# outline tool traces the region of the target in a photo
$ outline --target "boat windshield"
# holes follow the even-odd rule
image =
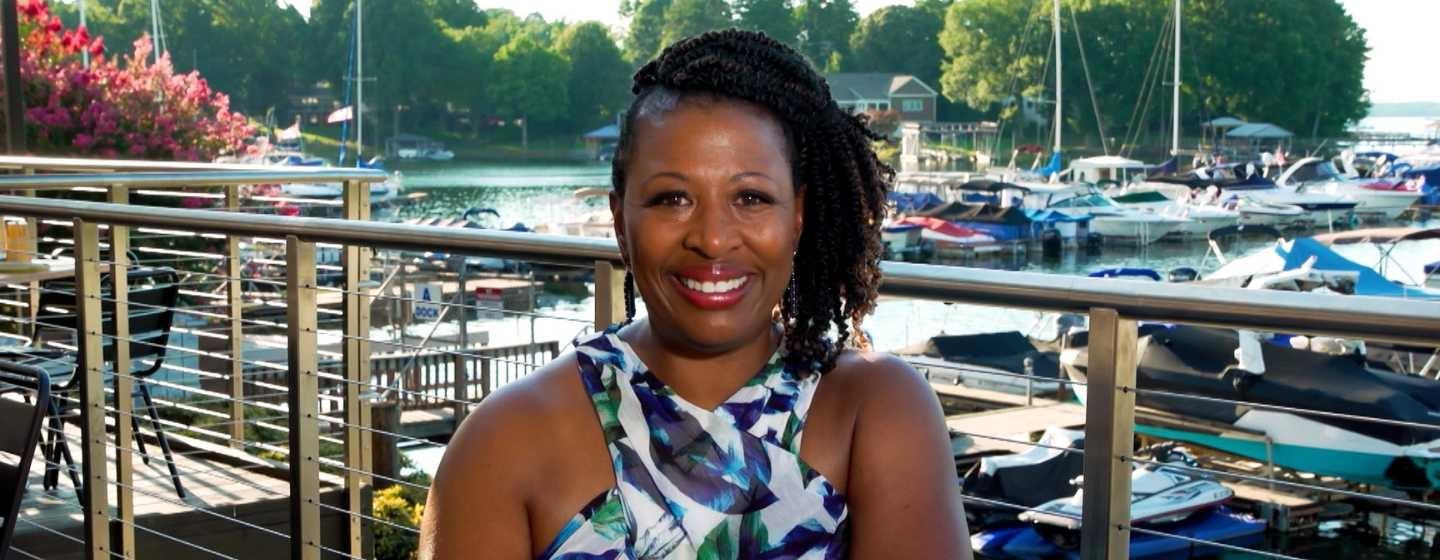
[[[1050,207],[1055,208],[1082,208],[1113,207],[1118,205],[1103,195],[1093,193],[1067,199],[1051,204]]]

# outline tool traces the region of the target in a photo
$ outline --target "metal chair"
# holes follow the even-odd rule
[[[175,465],[169,443],[155,408],[146,379],[160,369],[163,363],[173,320],[173,312],[178,296],[175,271],[167,268],[136,268],[128,275],[132,284],[128,291],[129,311],[128,315],[130,360],[150,359],[153,363],[149,367],[130,372],[153,427],[178,496],[182,498],[186,495]],[[82,484],[71,453],[64,437],[62,420],[67,410],[78,408],[67,394],[77,391],[80,377],[75,375],[78,363],[75,353],[67,349],[51,349],[43,347],[17,352],[0,353],[0,361],[42,369],[50,378],[49,421],[52,428],[47,444],[45,489],[58,487],[59,472],[62,460],[75,487],[79,490]],[[32,330],[32,340],[41,345],[55,346],[55,338],[60,338],[65,346],[77,347],[75,336],[78,320],[76,299],[73,287],[55,283],[42,291]],[[109,275],[102,282],[102,336],[103,359],[107,366],[107,374],[113,372],[116,350],[113,292]],[[135,441],[145,465],[151,462],[142,437],[135,437]],[[138,436],[139,417],[132,414],[130,419]]]
[[[34,387],[26,393],[25,402],[0,398],[0,454],[18,457],[18,462],[13,464],[0,460],[0,559],[7,556],[17,520],[19,507],[24,495],[35,450],[41,439],[41,433],[50,400],[50,382],[46,373],[41,369],[10,364],[0,364],[0,387],[14,391],[21,387]]]

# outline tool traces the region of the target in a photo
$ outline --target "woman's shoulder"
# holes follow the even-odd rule
[[[911,401],[919,403],[933,401],[935,396],[927,380],[907,362],[889,353],[847,348],[837,356],[834,368],[822,377],[822,385],[831,385],[826,389],[835,393],[853,406],[879,401],[893,404],[897,402]]]
[[[494,468],[509,474],[512,482],[545,475],[537,468],[552,463],[550,459],[563,455],[572,449],[578,434],[585,433],[586,422],[594,424],[594,414],[577,371],[578,364],[575,352],[565,353],[528,375],[507,384],[484,398],[466,418],[450,441],[446,459],[453,455],[456,461],[465,464],[489,463],[496,458],[504,458]]]

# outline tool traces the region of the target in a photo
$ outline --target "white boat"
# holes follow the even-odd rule
[[[1295,162],[1276,179],[1277,187],[1301,193],[1308,192],[1321,193],[1353,200],[1357,203],[1356,211],[1367,214],[1377,214],[1386,219],[1394,219],[1420,199],[1423,193],[1416,189],[1406,188],[1403,182],[1398,186],[1376,180],[1344,176],[1337,170],[1332,162],[1313,157],[1308,157]]]
[[[1235,495],[1231,489],[1210,478],[1202,476],[1193,469],[1194,459],[1180,449],[1171,449],[1157,453],[1159,461],[1136,463],[1131,475],[1131,522],[1139,524],[1154,523],[1170,523],[1180,521],[1197,512],[1217,506],[1231,499]],[[1080,529],[1083,498],[1083,488],[1071,496],[1050,501],[1019,515],[1020,520],[1072,529]]]
[[[1190,218],[1166,215],[1128,207],[1119,204],[1089,185],[1047,185],[1025,184],[1032,192],[1033,207],[1055,210],[1073,216],[1088,214],[1093,216],[1089,231],[1100,234],[1105,240],[1123,240],[1146,244],[1154,242],[1180,230],[1192,222]]]
[[[1241,222],[1241,213],[1237,210],[1215,205],[1204,205],[1191,202],[1187,199],[1173,199],[1158,191],[1128,193],[1112,199],[1123,206],[1171,217],[1185,218],[1189,219],[1175,232],[1182,237],[1203,237],[1211,231],[1219,228],[1236,225]]]

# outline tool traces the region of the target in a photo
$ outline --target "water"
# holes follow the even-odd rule
[[[520,221],[531,226],[567,219],[606,207],[605,197],[578,198],[573,194],[580,188],[609,186],[609,165],[455,163],[402,166],[407,191],[427,194],[422,202],[398,209],[397,219],[429,216],[458,217],[468,208],[485,207],[499,211],[501,227]],[[957,334],[1009,330],[1030,331],[1037,323],[1039,313],[1023,310],[882,297],[873,316],[864,324],[878,349],[889,350],[921,342],[939,333]],[[1184,243],[1160,243],[1142,247],[1108,246],[1095,255],[1072,251],[1055,260],[1003,258],[977,262],[972,266],[1073,275],[1080,275],[1106,267],[1143,267],[1163,271],[1182,266],[1194,267],[1203,274],[1218,268],[1219,261],[1206,257],[1207,249],[1203,240]],[[529,319],[511,318],[472,325],[471,331],[487,330],[494,345],[528,342],[532,328],[536,339],[570,341],[584,329],[584,320],[590,316],[592,297],[570,298],[543,295],[540,312],[568,317],[576,320],[540,320],[531,325]],[[1379,547],[1356,547],[1351,534],[1331,530],[1316,537],[1269,543],[1271,550],[1288,550],[1305,557],[1330,558],[1400,558],[1406,555]],[[443,454],[443,447],[416,447],[404,451],[418,470],[433,474]],[[1255,242],[1226,249],[1232,256],[1261,248],[1269,243]],[[1239,558],[1251,556],[1231,554],[1225,558]]]

